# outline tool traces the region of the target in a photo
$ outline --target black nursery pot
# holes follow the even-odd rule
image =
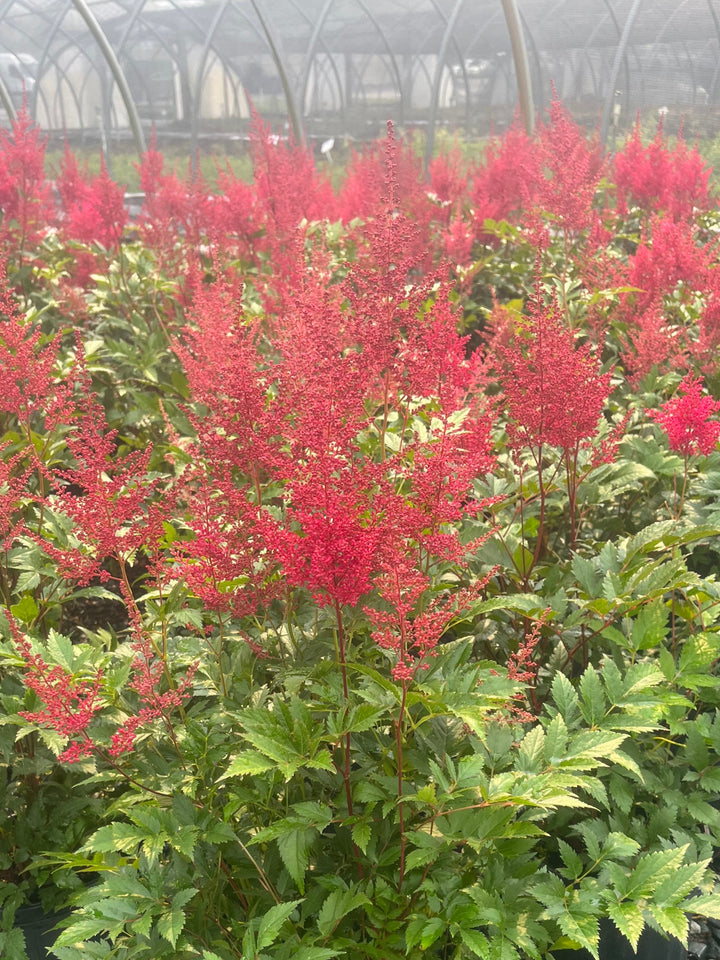
[[[600,933],[599,952],[600,960],[687,960],[687,949],[678,939],[667,940],[654,930],[646,927],[641,936],[635,953],[626,938],[621,935],[613,923],[606,918],[600,921]],[[591,954],[584,949],[579,951],[561,950],[553,954],[554,960],[593,960]]]
[[[58,923],[68,915],[68,911],[57,913],[46,913],[40,903],[24,905],[17,910],[15,916],[15,925],[22,930],[25,938],[27,957],[31,960],[51,960],[49,952],[59,934],[59,930],[54,929]]]

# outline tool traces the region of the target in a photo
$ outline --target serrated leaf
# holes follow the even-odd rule
[[[703,883],[708,866],[708,860],[697,863],[689,864],[677,867],[670,874],[653,892],[653,901],[661,907],[678,903]]]
[[[292,830],[277,838],[278,850],[285,866],[301,893],[305,893],[304,877],[309,861],[309,852],[317,832],[314,828],[300,828]]]
[[[568,936],[590,952],[595,960],[599,960],[598,946],[599,942],[599,923],[597,917],[576,913],[564,912],[557,917],[558,924],[563,933]]]
[[[332,810],[327,806],[315,801],[302,801],[293,804],[291,808],[294,816],[300,821],[306,825],[315,827],[321,832],[325,829],[332,819]]]
[[[655,600],[643,606],[633,622],[631,632],[632,648],[636,651],[646,650],[660,645],[667,634],[668,630],[666,625],[669,612],[665,606],[663,598],[656,598]]]
[[[552,686],[552,695],[554,703],[565,720],[566,724],[572,722],[578,710],[578,694],[568,678],[563,673],[558,672],[553,679]]]
[[[544,747],[544,756],[547,763],[551,765],[557,763],[565,754],[568,738],[568,732],[567,727],[562,715],[558,713],[547,726]]]
[[[638,842],[621,832],[613,831],[608,836],[603,846],[603,857],[608,858],[623,858],[633,856],[640,851],[640,845]]]
[[[293,960],[331,960],[345,952],[344,951],[321,947],[309,947],[303,946],[294,951],[292,955]]]
[[[74,669],[74,651],[72,641],[68,638],[54,630],[50,630],[47,641],[47,648],[53,662],[62,666],[71,674]]]
[[[370,902],[364,894],[350,890],[337,888],[330,892],[319,912],[317,921],[319,933],[324,937],[329,937],[342,919],[356,908]]]
[[[633,951],[637,951],[638,942],[645,925],[641,910],[636,904],[627,902],[615,903],[610,902],[607,908],[608,914],[619,931],[632,945]]]
[[[671,652],[667,648],[662,647],[659,652],[659,662],[660,668],[666,680],[671,681],[675,679],[676,673],[676,666],[674,658]]]
[[[716,894],[709,894],[687,898],[682,904],[682,909],[688,913],[713,919],[720,920],[720,895]]]
[[[106,931],[108,926],[105,920],[101,919],[87,918],[82,918],[63,930],[56,940],[54,945],[59,947],[64,946],[70,946],[92,938]]]
[[[587,723],[594,726],[600,724],[606,714],[606,701],[604,689],[598,672],[590,665],[580,679],[580,709]]]
[[[246,751],[233,759],[230,764],[226,772],[220,777],[218,783],[234,776],[258,775],[270,770],[274,769],[277,765],[275,761],[256,751]]]
[[[572,573],[583,588],[588,597],[592,599],[599,596],[602,579],[602,574],[596,567],[593,561],[584,558],[577,554],[572,557],[571,567]]]
[[[460,936],[464,944],[472,951],[474,955],[481,958],[481,960],[489,960],[490,955],[489,950],[489,944],[487,938],[479,930],[460,928]]]
[[[147,838],[147,834],[145,830],[134,825],[116,822],[99,828],[89,839],[83,849],[95,852],[114,852],[125,853],[133,851],[135,847]]]
[[[443,933],[446,929],[447,925],[446,921],[441,917],[431,917],[425,924],[421,932],[420,939],[420,945],[422,950],[427,950]]]
[[[568,872],[569,879],[573,880],[579,877],[583,871],[583,864],[582,859],[572,847],[566,842],[558,837],[558,845],[561,857]]]
[[[345,732],[363,732],[373,728],[379,720],[386,712],[384,708],[377,708],[370,704],[362,704],[350,710],[350,715],[345,726]]]
[[[688,920],[684,911],[677,907],[662,907],[651,903],[649,906],[650,911],[657,922],[664,932],[686,944],[688,937]]]
[[[195,888],[188,888],[179,891],[173,896],[172,903],[172,910],[180,909],[194,897],[199,891]]]
[[[626,895],[636,897],[652,895],[656,887],[680,868],[688,847],[687,844],[679,848],[669,850],[652,852],[642,857],[628,879]]]
[[[185,924],[186,917],[184,911],[180,910],[172,910],[171,912],[160,917],[157,923],[157,927],[158,933],[174,947],[181,932]]]
[[[531,728],[523,738],[520,744],[517,756],[517,769],[527,773],[536,773],[542,769],[544,752],[545,732],[541,726],[537,725]]]
[[[256,951],[259,951],[270,945],[276,940],[284,922],[303,900],[300,899],[275,905],[262,917],[257,935]]]
[[[371,834],[371,830],[370,826],[367,822],[361,821],[353,825],[352,830],[352,837],[354,842],[361,851],[365,854],[367,854],[367,849]]]

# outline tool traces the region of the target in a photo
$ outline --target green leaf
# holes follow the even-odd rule
[[[38,605],[30,594],[26,594],[21,600],[10,607],[10,610],[14,618],[25,624],[30,624],[35,620],[39,613]]]
[[[174,948],[181,932],[185,924],[186,917],[184,911],[173,909],[171,912],[160,917],[157,923],[157,927],[158,933],[170,943]]]
[[[320,910],[317,921],[320,934],[324,937],[329,937],[343,918],[353,910],[370,902],[364,894],[350,890],[337,888],[331,891]]]
[[[233,759],[230,764],[226,772],[219,778],[219,782],[234,776],[255,775],[261,774],[277,767],[277,763],[273,760],[256,751],[246,751]]]
[[[312,947],[302,946],[292,953],[292,960],[331,960],[345,951],[321,947]]]
[[[566,842],[558,837],[558,845],[561,857],[568,872],[568,878],[573,880],[579,877],[583,871],[583,863],[582,859],[572,847]]]
[[[53,661],[66,669],[69,673],[73,673],[75,661],[73,644],[70,639],[58,633],[54,630],[50,630],[47,642],[47,649]]]
[[[641,910],[635,903],[622,902],[624,903],[609,903],[607,908],[608,914],[621,934],[626,937],[631,944],[634,952],[636,951],[639,939],[645,925]]]
[[[557,921],[563,933],[568,936],[590,952],[595,960],[599,960],[598,946],[599,942],[599,923],[597,918],[586,914],[565,912],[557,916]]]
[[[649,906],[650,911],[657,922],[664,932],[686,944],[688,937],[688,919],[684,911],[678,907],[663,907],[651,903]]]
[[[365,854],[367,854],[367,849],[371,834],[371,829],[369,824],[364,821],[360,821],[352,826],[352,837],[354,842],[361,851]]]
[[[272,944],[277,938],[283,924],[293,911],[303,901],[299,899],[289,902],[278,904],[273,907],[263,916],[258,930],[257,937],[256,950],[259,951]]]
[[[643,606],[632,624],[631,638],[633,650],[638,651],[645,650],[660,645],[667,634],[668,630],[666,625],[669,612],[665,606],[663,598],[659,598]]]
[[[71,946],[80,942],[91,939],[96,936],[105,932],[108,928],[107,922],[103,919],[98,919],[86,917],[78,920],[62,931],[55,942],[54,946]]]
[[[568,678],[563,673],[558,672],[553,679],[552,686],[552,694],[553,700],[559,711],[566,723],[571,723],[578,711],[578,694]]]
[[[537,725],[531,728],[523,738],[521,742],[517,757],[517,769],[526,773],[538,773],[542,768],[544,755],[545,733],[541,726]]]
[[[667,648],[662,647],[659,652],[659,662],[660,668],[666,680],[673,681],[676,675],[676,667],[674,658],[671,652]]]
[[[305,892],[304,877],[309,861],[309,852],[317,832],[314,828],[301,828],[292,830],[277,838],[278,849],[283,862],[288,872],[302,894]]]
[[[489,950],[489,943],[486,937],[479,930],[460,928],[460,936],[463,942],[475,955],[483,960],[489,960],[490,955]]]
[[[420,941],[421,950],[426,950],[443,934],[446,929],[447,925],[446,921],[441,917],[431,917],[425,924],[421,932]]]
[[[628,878],[628,885],[626,891],[627,896],[639,897],[652,895],[656,887],[680,868],[688,847],[687,844],[679,848],[646,854],[639,862]]]
[[[620,832],[614,831],[609,833],[607,838],[603,846],[603,858],[624,858],[633,856],[639,852],[640,848],[640,843]]]
[[[689,913],[713,919],[720,920],[720,894],[708,894],[687,898],[682,904],[682,909]]]
[[[703,883],[708,866],[708,860],[703,862],[684,865],[673,870],[654,891],[652,900],[661,907],[669,905],[674,905],[684,898]]]
[[[600,596],[600,589],[602,580],[602,576],[592,561],[575,554],[572,559],[571,568],[573,574],[584,590],[588,597],[595,598]]]
[[[557,714],[546,728],[546,735],[544,747],[544,755],[546,762],[550,765],[557,763],[565,754],[568,738],[568,731],[564,720],[561,714]]]
[[[580,709],[586,721],[593,726],[600,724],[606,714],[606,700],[604,690],[598,673],[593,666],[589,666],[581,678],[579,683],[581,699]]]

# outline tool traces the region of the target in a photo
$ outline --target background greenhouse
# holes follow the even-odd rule
[[[442,130],[471,139],[506,129],[519,105],[527,126],[544,111],[554,89],[578,122],[599,130],[606,143],[627,132],[637,117],[662,116],[670,134],[683,122],[685,135],[714,139],[720,125],[720,4],[714,0],[5,0],[0,5],[0,121],[6,126],[25,99],[31,116],[54,140],[103,148],[108,156],[125,148],[142,152],[153,129],[161,148],[179,140],[186,155],[201,150],[243,151],[251,105],[281,134],[285,130],[331,159],[336,146],[378,137],[389,117],[401,128],[421,131],[428,156]]]

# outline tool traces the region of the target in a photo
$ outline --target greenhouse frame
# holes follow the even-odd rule
[[[429,151],[440,128],[473,138],[507,127],[519,110],[527,127],[536,122],[555,91],[579,122],[598,129],[606,142],[649,111],[690,125],[692,132],[714,137],[720,128],[720,0],[0,0],[0,122],[7,125],[24,103],[32,118],[51,136],[102,145],[106,151],[127,140],[142,152],[152,130],[159,141],[182,140],[194,151],[206,141],[244,139],[253,108],[277,130],[318,146],[337,139],[360,141],[376,137],[389,118],[402,128],[423,130]]]

